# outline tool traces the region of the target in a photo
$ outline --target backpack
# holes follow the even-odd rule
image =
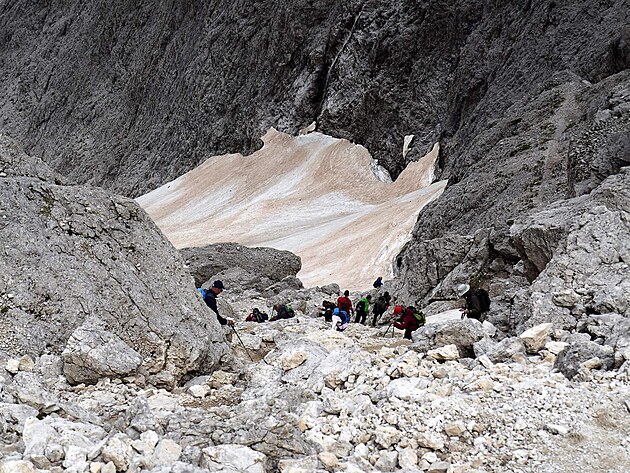
[[[418,321],[418,325],[420,326],[424,326],[426,322],[426,316],[423,312],[422,310],[414,308],[412,305],[411,307],[414,318]]]
[[[287,305],[286,308],[290,318],[295,316],[295,312],[291,305]]]
[[[358,301],[355,306],[355,312],[361,314],[367,313],[366,306],[366,301],[362,299]]]
[[[489,311],[491,302],[489,296],[488,292],[483,289],[479,288],[474,290],[471,296],[471,303],[472,307],[482,313]]]
[[[206,291],[202,288],[198,288],[198,290],[202,296],[202,297],[205,301],[206,294]]]
[[[348,312],[350,311],[352,307],[351,302],[348,302],[347,300],[343,300],[339,302],[339,309]]]
[[[376,313],[384,313],[388,306],[389,305],[386,299],[382,296],[380,296],[377,300],[373,308],[373,312]]]

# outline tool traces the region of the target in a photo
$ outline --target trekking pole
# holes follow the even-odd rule
[[[387,334],[389,331],[390,327],[392,327],[393,323],[391,320],[390,323],[386,330],[382,336],[383,338],[387,336]]]
[[[232,325],[231,327],[232,329],[236,335],[239,341],[248,355],[251,361],[254,362],[254,361],[250,353],[245,346],[243,342],[235,328]],[[264,363],[269,364],[264,358],[261,358]]]

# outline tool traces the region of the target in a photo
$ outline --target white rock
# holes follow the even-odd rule
[[[182,447],[172,440],[166,438],[159,441],[152,456],[152,463],[156,466],[165,466],[178,461],[182,452]]]
[[[551,353],[555,355],[558,355],[567,345],[568,347],[568,343],[564,342],[554,341],[548,341],[545,345],[545,349],[549,351]]]
[[[444,440],[442,436],[436,433],[430,432],[426,432],[422,433],[419,433],[416,438],[419,446],[431,449],[432,450],[441,450],[444,446]]]
[[[375,431],[375,440],[377,444],[384,448],[388,448],[393,445],[399,442],[402,436],[402,434],[399,430],[394,427],[390,426],[378,426]]]
[[[459,352],[456,345],[452,344],[427,351],[427,357],[433,359],[443,361],[451,360],[455,360],[459,359]]]
[[[321,452],[318,454],[318,458],[326,470],[331,471],[335,471],[338,465],[338,460],[337,456],[330,452]]]
[[[522,333],[519,338],[522,340],[528,352],[532,353],[536,353],[544,347],[548,337],[553,328],[553,323],[544,323],[535,326]]]
[[[189,391],[192,396],[198,398],[204,398],[211,391],[210,387],[206,385],[201,384],[199,385],[194,385],[189,387]]]
[[[19,370],[22,371],[28,372],[32,372],[35,366],[35,363],[32,358],[28,355],[25,355],[20,358],[19,363]]]
[[[461,436],[465,431],[466,433],[466,428],[462,421],[458,422],[453,422],[445,424],[444,427],[445,432],[450,436]]]
[[[293,369],[299,366],[307,360],[307,354],[303,351],[292,352],[283,354],[279,359],[279,363],[281,368],[285,371]]]
[[[398,464],[402,469],[407,470],[412,470],[417,468],[418,458],[416,451],[412,448],[407,447],[399,450],[398,459]]]
[[[125,471],[128,467],[129,461],[133,454],[131,443],[131,440],[124,434],[117,434],[111,438],[103,449],[102,453],[102,457],[105,462],[113,462],[113,463],[118,471]]]
[[[202,450],[203,454],[201,466],[210,469],[221,469],[241,471],[249,473],[266,473],[266,455],[244,446],[238,445],[227,444],[213,447],[207,447]]]
[[[0,473],[42,473],[34,467],[30,462],[22,460],[10,460],[4,461],[0,460]]]
[[[19,371],[20,361],[16,359],[8,359],[6,363],[5,368],[9,373],[15,374]]]

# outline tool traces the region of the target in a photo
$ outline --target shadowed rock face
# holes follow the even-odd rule
[[[16,355],[27,354],[37,356],[47,353],[59,354],[65,347],[68,361],[74,352],[90,352],[94,358],[107,342],[95,343],[81,332],[98,333],[101,340],[115,339],[120,346],[119,354],[103,354],[101,364],[107,371],[91,367],[91,375],[81,374],[73,379],[98,379],[99,375],[128,374],[134,371],[141,360],[145,375],[159,374],[163,381],[171,383],[190,371],[210,371],[229,350],[218,322],[198,296],[177,252],[134,201],[125,197],[111,195],[101,189],[84,186],[57,185],[58,178],[41,161],[27,156],[9,139],[0,134],[0,240],[2,244],[0,261],[0,350]],[[73,347],[65,346],[74,333]],[[122,366],[122,352],[129,361]]]
[[[478,152],[467,152],[477,137],[524,95],[563,69],[593,83],[628,67],[629,48],[626,7],[620,2],[505,2],[416,0],[336,2],[329,0],[287,2],[280,7],[274,2],[212,1],[68,2],[63,5],[17,0],[0,7],[0,87],[0,128],[24,143],[26,150],[52,164],[55,169],[77,181],[101,185],[126,195],[137,196],[186,172],[206,157],[227,152],[249,152],[260,146],[259,138],[270,125],[291,133],[316,120],[320,131],[362,144],[396,177],[408,162],[421,156],[439,139],[444,146],[442,167],[446,176],[460,182],[471,164],[484,157]],[[410,153],[402,158],[403,136],[415,134]]]
[[[250,248],[234,243],[221,243],[199,248],[189,248],[181,249],[180,252],[195,280],[196,285],[200,287],[207,282],[212,283],[211,278],[221,272],[235,268],[239,268],[256,276],[258,283],[253,285],[261,290],[289,276],[295,276],[301,268],[301,262],[299,257],[290,252],[277,250],[270,248]]]

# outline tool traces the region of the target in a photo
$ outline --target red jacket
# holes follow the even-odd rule
[[[345,310],[349,315],[352,310],[352,303],[350,299],[344,296],[342,296],[338,298],[337,303],[337,307],[341,310]]]
[[[398,320],[393,322],[394,327],[398,328],[398,329],[415,331],[419,326],[418,320],[414,316],[412,312],[406,311],[402,318]]]

